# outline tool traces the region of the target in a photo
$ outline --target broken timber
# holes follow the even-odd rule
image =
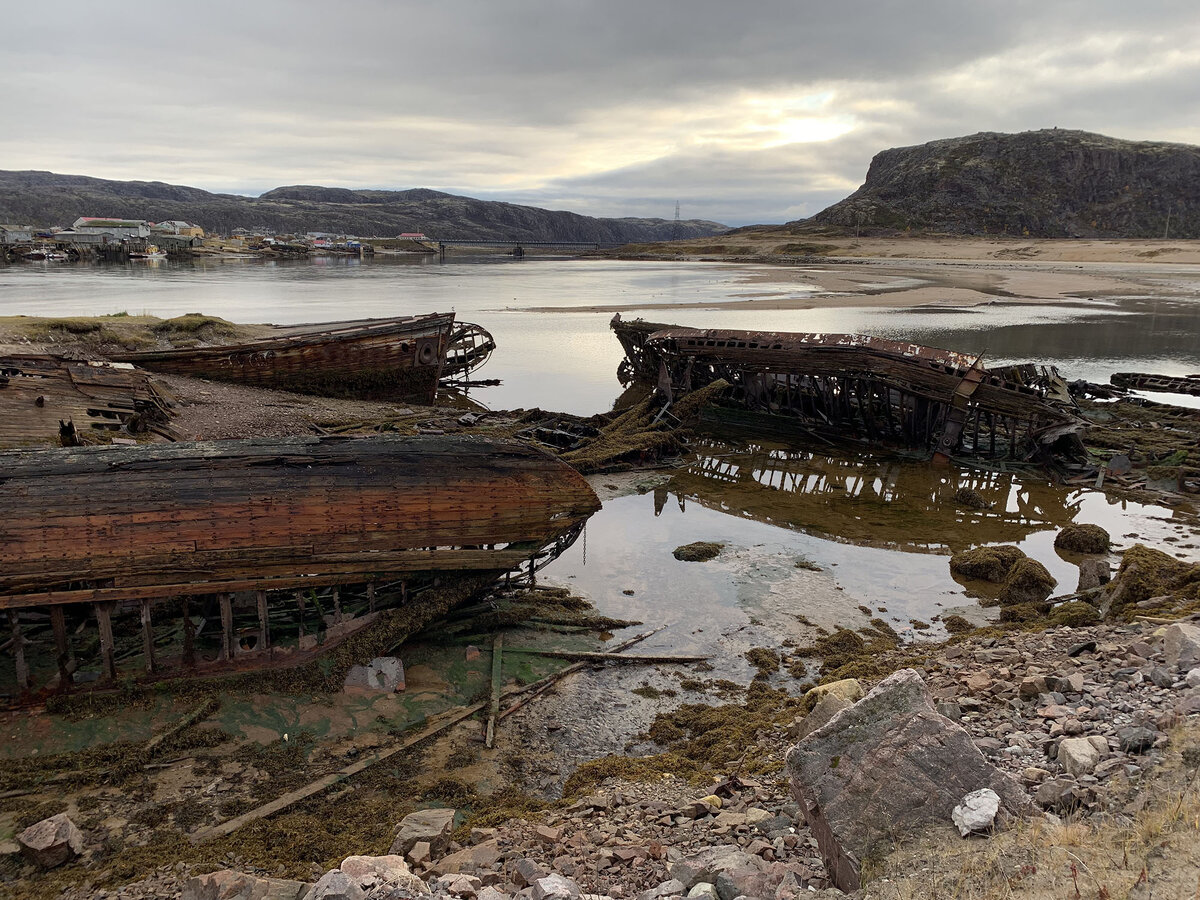
[[[151,381],[147,373],[126,364],[67,360],[45,355],[0,356],[0,448],[39,447],[110,442],[114,438],[150,440],[175,440],[178,436],[169,424],[173,413],[171,400]]]
[[[494,345],[489,334],[479,327],[462,324],[456,331],[454,313],[437,313],[429,315],[359,320],[280,327],[266,337],[234,344],[116,354],[111,357],[156,371],[328,396],[386,396],[431,404],[448,362],[447,353],[453,348],[450,362],[455,374],[465,374],[485,361]]]
[[[1117,387],[1196,396],[1200,396],[1200,374],[1184,376],[1173,376],[1145,373],[1114,373],[1110,378],[1111,383]]]
[[[140,617],[142,655],[147,672],[155,669],[156,607],[169,606],[166,615],[178,616],[176,600],[219,598],[220,659],[232,664],[246,641],[266,654],[276,642],[268,624],[271,604],[295,604],[304,591],[366,585],[400,580],[400,603],[405,602],[404,579],[418,576],[502,573],[533,567],[536,561],[569,545],[599,502],[582,477],[566,465],[527,445],[500,440],[387,436],[361,439],[305,438],[178,444],[135,448],[114,446],[0,453],[0,496],[7,514],[0,526],[0,610],[8,611],[13,637],[20,641],[20,611],[64,609],[76,622],[93,618],[98,629],[102,675],[110,680],[118,676],[113,617],[126,611]],[[234,594],[247,594],[259,622],[249,634],[234,630]],[[185,604],[182,627],[185,659],[191,652],[193,626]],[[63,677],[71,652],[63,640],[55,648]],[[348,627],[338,621],[339,599],[334,593],[329,633]]]
[[[986,370],[978,358],[910,343],[859,335],[786,333],[683,328],[639,321],[623,322],[617,314],[610,325],[627,352],[619,376],[653,383],[668,403],[723,379],[732,387],[710,407],[715,420],[732,424],[766,424],[778,430],[856,437],[883,447],[921,451],[940,459],[959,457],[983,460],[1048,461],[1057,458],[1084,458],[1080,436],[1086,426],[1056,370],[1025,365]]]

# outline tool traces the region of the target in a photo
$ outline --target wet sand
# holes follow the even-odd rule
[[[999,302],[1075,302],[1096,299],[1143,297],[1180,300],[1194,298],[1200,281],[1200,263],[1180,265],[1094,261],[1079,263],[953,259],[831,258],[828,262],[806,263],[749,277],[748,285],[761,284],[763,291],[735,294],[725,301],[666,302],[654,301],[585,306],[541,306],[524,308],[530,312],[629,312],[672,309],[816,309],[853,307],[876,308],[902,308],[925,307],[964,308]]]

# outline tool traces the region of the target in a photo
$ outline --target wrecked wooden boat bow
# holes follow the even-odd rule
[[[281,327],[265,337],[240,343],[113,354],[112,359],[135,364],[149,370],[320,395],[340,397],[385,396],[432,404],[456,330],[454,313],[437,313],[428,315],[360,320]],[[482,338],[460,327],[458,349],[452,361],[457,368],[478,366],[487,355],[481,351]]]
[[[860,439],[882,447],[922,451],[942,460],[957,457],[978,460],[1046,461],[1084,456],[1080,436],[1086,426],[1061,378],[1053,368],[1022,365],[987,370],[971,355],[862,335],[746,331],[668,327],[645,333],[654,323],[624,323],[617,316],[611,325],[627,352],[627,374],[643,378],[653,369],[656,389],[669,403],[721,379],[732,386],[711,406],[712,417],[721,422]]]
[[[235,656],[234,600],[257,611],[259,650],[267,645],[269,605],[317,602],[316,588],[332,589],[325,602],[337,608],[339,587],[365,591],[372,607],[406,602],[408,581],[525,571],[567,547],[600,503],[587,483],[571,468],[535,448],[512,441],[445,437],[386,437],[351,439],[324,437],[178,444],[135,448],[115,446],[0,453],[0,493],[7,514],[0,526],[0,609],[6,612],[16,648],[18,684],[28,689],[30,670],[23,657],[22,627],[51,617],[62,682],[70,678],[61,661],[67,653],[64,615],[98,626],[104,676],[115,678],[112,617],[123,610],[139,614],[145,635],[144,668],[155,670],[155,607],[166,606],[164,628],[181,619],[175,601],[199,598],[220,601],[221,660]],[[391,584],[390,600],[376,595],[375,588]],[[192,625],[185,606],[182,621],[189,642]]]

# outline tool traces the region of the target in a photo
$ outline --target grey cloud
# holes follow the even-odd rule
[[[740,4],[710,0],[472,0],[451,4],[363,0],[334,5],[309,1],[106,7],[61,0],[52,16],[32,3],[7,12],[0,40],[10,91],[0,114],[0,167],[50,169],[106,177],[160,179],[210,188],[252,191],[294,182],[394,188],[426,186],[602,215],[670,215],[678,198],[688,215],[729,222],[783,221],[812,213],[858,186],[874,153],[887,147],[984,130],[1018,130],[1059,125],[1136,138],[1200,141],[1197,113],[1200,66],[1200,15],[1192,2],[1085,0],[979,0],[848,0],[839,4],[770,0]],[[814,116],[849,115],[852,128],[829,140],[767,146],[773,114],[789,104],[828,94],[834,99]]]

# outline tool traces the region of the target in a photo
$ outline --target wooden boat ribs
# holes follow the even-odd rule
[[[611,325],[627,351],[627,375],[644,380],[653,369],[658,391],[670,401],[722,378],[732,386],[713,412],[719,420],[750,425],[755,416],[771,417],[774,427],[864,439],[881,446],[917,449],[945,458],[953,456],[993,460],[1040,460],[1060,456],[1083,456],[1080,435],[1085,427],[1064,384],[1053,369],[1026,365],[988,370],[970,355],[868,336],[839,334],[760,332],[664,327],[647,334],[648,323],[625,323],[616,318]]]
[[[119,610],[136,611],[147,633],[146,667],[152,668],[152,607],[176,608],[180,598],[258,596],[262,623],[268,619],[268,601],[295,604],[298,593],[348,591],[370,596],[372,611],[378,601],[376,587],[400,584],[395,603],[404,600],[407,579],[529,571],[569,546],[599,502],[581,475],[550,456],[519,442],[482,439],[390,436],[354,440],[328,437],[177,444],[134,448],[114,446],[0,453],[0,493],[7,514],[0,523],[0,609],[8,615],[16,650],[22,649],[21,620],[89,616],[98,624],[108,675],[113,676],[111,618]],[[18,681],[27,687],[29,670],[23,659],[18,664]],[[222,600],[222,620],[233,617]]]

